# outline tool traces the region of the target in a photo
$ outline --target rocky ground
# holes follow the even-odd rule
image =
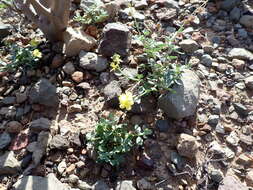
[[[37,69],[19,69],[14,72],[0,72],[0,189],[32,190],[75,189],[87,190],[85,189],[105,190],[109,189],[124,190],[145,189],[174,190],[193,189],[244,190],[253,188],[253,155],[252,151],[253,107],[253,2],[249,0],[218,0],[214,1],[194,0],[138,0],[132,2],[131,12],[127,0],[117,1],[104,0],[101,4],[109,10],[111,18],[95,27],[84,28],[86,32],[95,37],[99,45],[91,52],[80,51],[79,56],[66,57],[59,48],[59,44],[50,44],[45,41],[43,34],[18,16],[10,17],[12,12],[1,10],[0,39],[11,41],[24,46],[35,37],[41,40],[39,48],[43,54],[42,63]],[[174,43],[182,53],[175,54],[178,58],[172,62],[183,65],[190,65],[190,70],[186,69],[181,78],[182,85],[174,87],[176,94],[167,94],[159,98],[152,96],[146,97],[129,112],[123,112],[114,101],[126,88],[129,82],[119,78],[110,71],[110,58],[115,51],[122,55],[125,72],[132,74],[137,72],[136,65],[146,61],[142,51],[142,45],[135,37],[138,32],[135,26],[135,21],[146,24],[152,31],[152,38],[160,42],[167,36],[177,33]],[[111,111],[131,124],[147,125],[154,132],[145,140],[143,149],[133,151],[127,155],[127,160],[118,170],[106,164],[97,164],[94,159],[94,153],[86,148],[85,134],[93,129],[99,119],[108,115]],[[77,11],[93,1],[85,0],[72,2],[72,12]],[[8,56],[2,43],[0,59],[5,60]],[[177,32],[184,23],[184,31]],[[72,26],[79,26],[74,21]]]

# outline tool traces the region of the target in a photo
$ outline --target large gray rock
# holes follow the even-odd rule
[[[0,41],[4,39],[3,38],[7,37],[11,32],[10,33],[11,27],[12,26],[2,23],[0,20]]]
[[[80,61],[80,67],[84,68],[82,69],[93,70],[97,72],[101,72],[107,69],[108,65],[108,63],[107,59],[94,53],[90,52],[81,51],[79,55]]]
[[[158,100],[158,107],[164,111],[166,115],[170,118],[177,119],[181,119],[195,114],[196,108],[198,103],[199,95],[200,80],[194,72],[190,70],[184,70],[180,82],[181,85],[176,85],[172,88],[175,93],[169,92],[164,95],[161,96]]]
[[[221,5],[220,5],[223,10],[230,11],[231,10],[238,5],[241,1],[242,0],[225,0],[221,2]]]
[[[98,50],[102,55],[106,57],[110,57],[114,55],[116,53],[124,57],[128,55],[128,53],[131,43],[131,35],[130,31],[127,26],[119,23],[110,23],[106,25],[103,30],[103,37],[99,45]]]
[[[70,190],[71,188],[66,186],[63,184],[51,173],[47,177],[31,176],[26,176],[18,180],[13,186],[14,190]]]
[[[253,29],[253,15],[243,15],[240,19],[240,24],[241,24],[246,27]]]
[[[14,156],[14,154],[11,150],[10,152],[6,152],[4,155],[0,156],[0,175],[5,174],[7,175],[14,174],[18,173],[21,169],[21,166],[17,159]]]
[[[59,101],[56,92],[56,87],[50,83],[50,81],[46,79],[42,78],[34,85],[30,91],[29,96],[30,103],[34,104],[34,103],[43,105],[51,107],[53,107],[57,106]]]
[[[232,58],[247,60],[253,60],[253,53],[252,53],[249,51],[243,48],[234,48],[232,49],[231,49],[228,55],[231,59]]]
[[[223,180],[223,181],[219,186],[218,190],[248,190],[247,186],[246,186],[241,182],[239,180],[232,176],[226,176]]]

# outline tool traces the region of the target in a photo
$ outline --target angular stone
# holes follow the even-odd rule
[[[16,103],[16,98],[14,97],[5,97],[1,102],[6,105],[16,104],[14,103]]]
[[[73,63],[71,62],[67,62],[63,67],[64,72],[70,75],[71,75],[75,72],[75,68]]]
[[[122,92],[119,82],[115,80],[111,81],[109,84],[108,83],[105,87],[103,91],[103,92],[105,96],[106,100],[110,106],[115,107],[118,105],[118,97]]]
[[[187,53],[192,53],[198,49],[199,47],[198,43],[193,40],[189,39],[187,39],[182,41],[179,43],[179,44],[182,49]]]
[[[241,24],[246,27],[253,29],[253,16],[251,15],[244,15],[240,18],[240,22],[239,20],[240,24]]]
[[[107,59],[92,52],[89,52],[81,51],[79,55],[80,61],[80,67],[84,68],[82,69],[93,70],[97,72],[101,72],[107,69],[108,65],[108,63]]]
[[[11,142],[11,138],[9,134],[10,133],[5,132],[1,134],[0,137],[0,149],[6,148],[10,143]]]
[[[46,131],[50,130],[51,122],[51,121],[46,118],[40,118],[36,120],[35,120],[30,123],[30,128],[33,132],[37,132],[38,133],[42,131]]]
[[[96,43],[96,40],[92,37],[85,33],[80,29],[74,29],[70,27],[66,30],[64,37],[65,45],[63,49],[63,52],[68,56],[74,56],[79,54],[81,50],[88,51],[95,47]]]
[[[252,167],[253,165],[253,161],[250,156],[251,155],[247,155],[247,153],[241,153],[243,154],[239,154],[241,155],[237,158],[236,163],[242,165],[246,167]]]
[[[93,186],[92,189],[95,190],[109,190],[110,189],[108,185],[102,180],[97,181]]]
[[[222,1],[220,6],[223,10],[230,11],[231,10],[238,5],[241,1],[242,0],[225,0],[223,1]]]
[[[83,72],[78,71],[74,72],[71,76],[73,81],[76,81],[74,82],[79,83],[83,81],[84,77],[84,76]]]
[[[66,138],[60,135],[55,135],[51,141],[50,144],[50,148],[53,149],[65,149],[69,148],[70,143],[69,142]]]
[[[3,23],[0,21],[0,41],[4,40],[2,39],[8,36],[11,32],[10,33],[11,29],[11,26]]]
[[[6,127],[6,131],[10,133],[18,133],[22,130],[23,126],[22,124],[17,121],[11,121],[7,123]]]
[[[252,187],[253,185],[253,170],[251,169],[247,174],[245,180],[247,184],[247,185]]]
[[[20,163],[18,161],[14,156],[14,154],[11,150],[10,152],[6,152],[4,155],[0,156],[0,175],[6,174],[7,175],[13,174],[17,174],[21,169]]]
[[[116,190],[136,190],[136,189],[133,185],[133,181],[127,180],[123,181],[117,182]]]
[[[158,100],[158,107],[164,111],[166,115],[170,118],[177,119],[181,119],[190,116],[194,115],[195,113],[198,102],[199,97],[199,93],[200,81],[197,76],[193,71],[189,70],[185,70],[182,75],[180,82],[179,80],[180,85],[175,85],[172,89],[175,93],[168,92],[167,94],[161,96]]]
[[[248,189],[244,184],[234,177],[232,176],[227,176],[223,179],[223,183],[220,184],[218,190],[234,190],[232,189],[237,190],[248,190]]]
[[[124,57],[128,55],[128,52],[130,48],[131,44],[131,35],[130,31],[127,26],[119,23],[110,23],[106,25],[103,30],[103,37],[99,45],[98,49],[99,53],[106,57],[110,57],[114,55],[116,53]]]
[[[245,78],[245,84],[247,88],[253,90],[253,76],[252,76]]]
[[[188,158],[193,158],[195,157],[198,150],[198,146],[196,138],[190,135],[186,134],[180,134],[178,141],[177,148],[178,151],[180,155],[184,156]]]
[[[30,103],[35,104],[39,104],[51,107],[55,107],[57,106],[59,102],[58,97],[56,93],[56,87],[50,83],[50,81],[46,79],[40,79],[32,88],[30,91],[29,96]]]
[[[137,185],[138,189],[143,190],[151,190],[155,187],[152,187],[151,183],[144,178],[141,179],[137,181]]]
[[[74,105],[69,106],[67,111],[69,112],[67,113],[77,113],[82,111],[82,106],[78,104],[74,104]]]

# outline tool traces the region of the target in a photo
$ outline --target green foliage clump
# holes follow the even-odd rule
[[[12,0],[1,0],[0,3],[0,10],[3,9],[5,9],[9,7],[10,5],[11,7]]]
[[[42,54],[39,50],[34,47],[30,46],[26,47],[21,47],[17,45],[11,45],[10,48],[10,52],[9,63],[0,62],[0,71],[15,71],[20,68],[29,68],[29,69],[33,68],[37,66],[42,56]]]
[[[108,17],[109,16],[106,10],[105,10],[101,7],[96,4],[92,4],[94,5],[88,7],[84,9],[84,13],[82,17],[79,12],[75,14],[74,20],[83,24],[85,24],[90,25],[104,22]]]
[[[88,146],[93,146],[98,155],[97,162],[102,163],[108,163],[113,166],[119,166],[124,160],[124,154],[130,151],[134,146],[143,144],[143,138],[147,138],[145,136],[151,134],[151,130],[147,129],[142,130],[141,127],[136,125],[132,131],[128,130],[128,126],[125,124],[120,124],[112,117],[109,119],[101,119],[96,126],[94,131],[91,132],[86,135],[86,138],[88,142]]]

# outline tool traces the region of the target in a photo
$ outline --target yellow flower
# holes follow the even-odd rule
[[[120,64],[122,62],[123,62],[120,55],[118,54],[114,54],[112,58],[113,62],[117,62],[115,63]]]
[[[110,70],[113,71],[120,69],[119,68],[119,64],[115,63],[116,62],[111,62],[110,66],[111,66],[112,69]]]
[[[35,49],[32,53],[34,57],[39,58],[43,57],[42,56],[42,53],[37,49]]]
[[[131,92],[126,92],[125,94],[121,94],[119,97],[120,107],[121,109],[125,109],[124,108],[129,111],[130,109],[131,111],[132,106],[134,103],[133,96]]]
[[[112,59],[112,61],[110,65],[112,69],[110,70],[113,71],[117,70],[121,67],[119,66],[122,61],[120,55],[119,54],[115,54],[111,57]]]

